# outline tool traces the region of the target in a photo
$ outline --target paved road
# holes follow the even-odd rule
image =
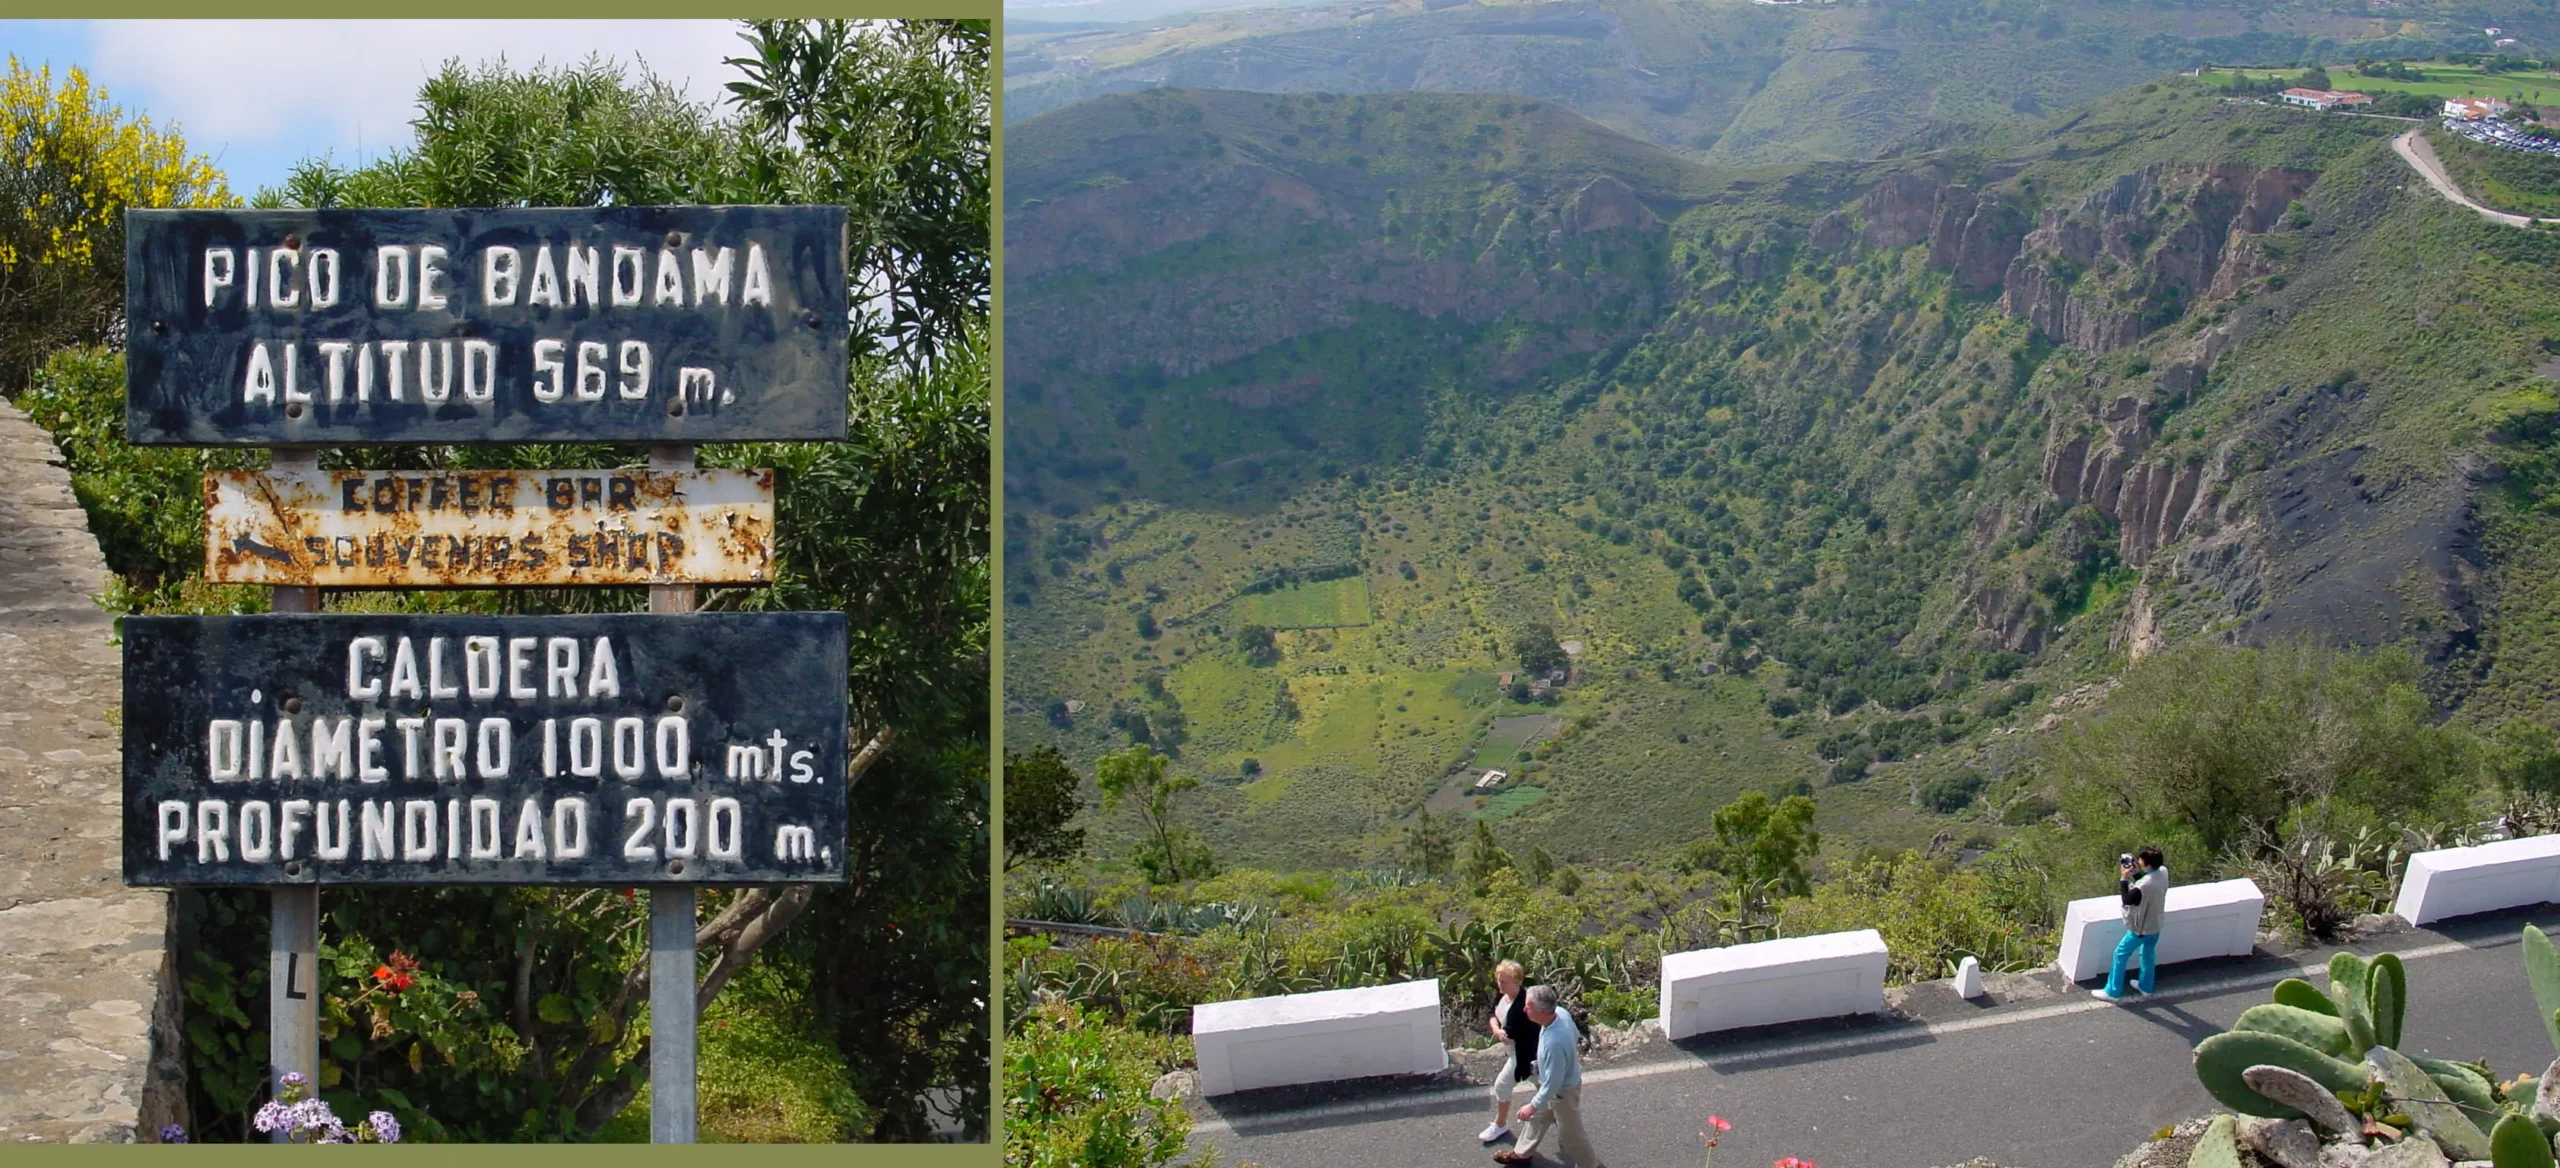
[[[2413,129],[2395,137],[2392,141],[2393,149],[2416,170],[2439,195],[2451,201],[2470,208],[2489,220],[2511,226],[2530,227],[2538,221],[2534,218],[2496,210],[2475,202],[2462,192],[2445,171],[2430,144],[2419,130]],[[2546,219],[2538,222],[2560,222]]]
[[[2134,1007],[2095,1002],[2081,992],[1977,1007],[1947,996],[1913,1008],[1927,1020],[1657,1047],[1622,1064],[1591,1070],[1584,1097],[1598,1150],[1612,1168],[1656,1168],[1700,1162],[1698,1132],[1711,1112],[1737,1124],[1718,1149],[1726,1164],[1749,1166],[1796,1154],[1831,1168],[1936,1168],[1987,1155],[2004,1168],[2104,1168],[2160,1128],[2214,1108],[2189,1069],[2192,1045],[2229,1024],[2286,975],[2326,985],[2324,951],[2169,968],[2158,996]],[[1491,1164],[1489,1151],[1472,1140],[1490,1108],[1484,1091],[1470,1087],[1291,1107],[1193,1100],[1197,1137],[1214,1144],[1222,1162],[1276,1168],[1348,1165],[1418,1168]],[[2516,940],[2523,923],[2560,928],[2560,908],[2546,907],[2367,941],[2359,951],[2397,950],[2409,960],[2409,1046],[2440,1057],[2484,1058],[2503,1075],[2544,1069],[2555,1054],[2536,1017]]]

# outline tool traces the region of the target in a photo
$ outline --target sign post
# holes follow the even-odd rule
[[[265,886],[271,891],[271,1070],[318,1083],[319,885],[598,884],[649,888],[652,1142],[695,1139],[698,886],[843,881],[846,867],[846,622],[842,613],[697,614],[694,585],[769,583],[776,540],[773,472],[697,469],[695,442],[842,439],[848,428],[846,214],[836,206],[127,212],[127,434],[136,445],[273,447],[271,471],[206,475],[208,580],[275,586],[271,617],[129,617],[125,626],[125,879],[128,884]],[[318,588],[549,587],[648,585],[648,614],[512,617],[319,614]],[[318,446],[649,442],[647,470],[320,471]]]
[[[655,887],[650,894],[651,1032],[651,1143],[687,1145],[696,1141],[697,1106],[696,1089],[698,1023],[695,992],[697,972],[696,950],[697,896],[694,886]],[[651,613],[692,612],[697,598],[694,585],[652,585],[649,596]],[[649,452],[652,472],[691,470],[697,458],[689,445],[656,445]]]
[[[318,980],[318,887],[285,885],[270,889],[270,1083],[281,1082],[288,1073],[304,1076],[316,1098],[319,1082],[316,985]],[[279,587],[271,593],[271,610],[280,613],[309,613],[318,609],[316,587]],[[270,465],[279,472],[317,470],[316,452],[309,448],[291,447],[273,450]],[[281,1129],[270,1135],[273,1142],[285,1142],[291,1133]]]

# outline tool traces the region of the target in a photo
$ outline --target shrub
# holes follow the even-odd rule
[[[1055,1003],[1036,1008],[1005,1045],[1005,1163],[1018,1168],[1151,1168],[1172,1162],[1187,1151],[1190,1120],[1179,1099],[1154,1099],[1148,1094],[1156,1079],[1179,1062],[1181,1043],[1168,1037],[1110,1026],[1071,1004]]]

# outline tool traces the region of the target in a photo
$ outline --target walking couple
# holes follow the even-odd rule
[[[1538,1146],[1550,1133],[1559,1136],[1565,1154],[1580,1168],[1603,1168],[1583,1126],[1581,1111],[1580,1033],[1552,985],[1525,987],[1524,969],[1515,960],[1498,963],[1494,976],[1501,995],[1487,1029],[1509,1049],[1493,1087],[1493,1122],[1479,1134],[1480,1141],[1491,1144],[1510,1132],[1509,1122],[1516,1117],[1523,1125],[1510,1149],[1494,1154],[1497,1162],[1513,1165],[1531,1164]],[[1516,1085],[1534,1079],[1538,1087],[1532,1098],[1514,1112],[1511,1106]]]

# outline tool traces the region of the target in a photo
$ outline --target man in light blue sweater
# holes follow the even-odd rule
[[[1526,1004],[1527,1015],[1541,1026],[1535,1066],[1540,1090],[1516,1113],[1525,1125],[1512,1149],[1494,1155],[1499,1163],[1523,1166],[1532,1162],[1537,1146],[1550,1131],[1559,1131],[1565,1154],[1580,1168],[1603,1168],[1583,1126],[1580,1107],[1581,1067],[1579,1059],[1580,1034],[1569,1013],[1558,1008],[1558,995],[1553,985],[1539,985],[1528,990]]]

